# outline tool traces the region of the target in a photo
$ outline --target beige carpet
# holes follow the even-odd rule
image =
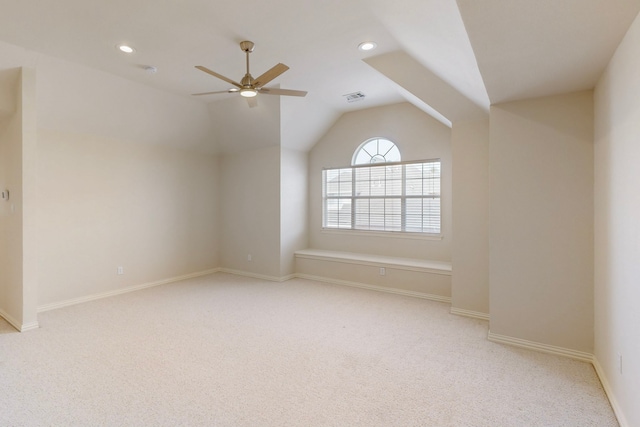
[[[39,314],[41,329],[20,334],[0,322],[0,426],[472,426],[598,426],[618,425],[591,364],[487,342],[487,322],[450,315],[448,305],[426,300],[302,280],[273,283],[224,274],[217,274]]]

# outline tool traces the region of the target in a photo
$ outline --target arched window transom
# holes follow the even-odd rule
[[[361,144],[355,152],[352,161],[352,165],[373,164],[378,163],[401,162],[401,157],[400,152],[397,146],[391,141],[385,138],[372,138]]]

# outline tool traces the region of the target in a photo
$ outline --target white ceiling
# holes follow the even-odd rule
[[[530,98],[589,89],[593,87],[640,9],[640,0],[457,0],[490,99],[492,104],[520,99]]]
[[[250,62],[254,78],[280,61],[291,68],[271,83],[280,87],[309,91],[306,98],[283,98],[282,122],[290,126],[282,134],[299,141],[307,128],[321,135],[326,124],[344,112],[407,100],[427,110],[445,104],[449,111],[456,106],[436,97],[451,94],[452,88],[467,98],[464,102],[486,111],[492,103],[592,88],[640,7],[640,0],[411,0],[272,0],[268,2],[253,0],[115,0],[96,2],[84,0],[0,0],[0,40],[25,48],[92,67],[186,97],[192,93],[229,89],[228,84],[193,68],[196,64],[205,66],[237,81],[244,75],[244,54],[237,44],[244,39],[257,43]],[[380,64],[385,54],[388,61],[400,57],[414,65],[404,73],[396,69],[387,77],[390,64]],[[366,40],[375,40],[379,47],[369,54],[356,50],[357,44]],[[348,104],[343,95],[360,90],[366,94],[365,100]],[[124,42],[137,48],[133,55],[121,54],[115,47]],[[196,99],[208,103],[221,99],[215,95]],[[158,68],[157,74],[146,73],[142,67],[150,65]],[[447,86],[446,90],[427,90],[431,84]],[[302,142],[299,148],[308,149],[310,141]]]

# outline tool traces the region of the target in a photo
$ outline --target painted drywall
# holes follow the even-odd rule
[[[495,105],[491,107],[490,130],[491,226],[490,231],[490,327],[492,333],[590,354],[593,350],[593,98],[591,90],[577,93]]]
[[[5,70],[9,70],[16,75],[20,73],[19,69],[24,66],[31,68],[36,68],[37,60],[38,55],[21,47],[0,40],[0,69],[4,75]],[[16,95],[15,93],[9,94],[2,90],[2,97],[9,96],[15,100]],[[10,105],[12,111],[15,107],[15,105]],[[2,101],[0,101],[0,105],[6,101]]]
[[[37,210],[36,189],[36,165],[35,161],[36,141],[35,70],[21,67],[14,85],[15,113],[5,121],[0,138],[1,169],[0,178],[0,186],[9,198],[1,201],[0,214],[0,313],[20,331],[37,328],[37,277],[35,273],[37,248],[35,215]]]
[[[406,52],[399,50],[364,59],[365,62],[434,109],[438,113],[436,117],[444,116],[449,123],[462,120],[477,120],[482,119],[488,114],[489,102],[485,93],[479,97],[475,94],[475,101],[466,96],[444,79],[418,61]]]
[[[280,146],[274,145],[269,147],[238,152],[227,153],[221,157],[221,201],[221,237],[220,244],[221,266],[226,269],[271,278],[280,278]]]
[[[474,121],[462,121],[453,123],[451,139],[453,171],[452,177],[453,195],[453,225],[451,295],[452,299],[452,310],[465,310],[469,314],[489,314],[489,234],[490,212],[489,147],[489,119]]]
[[[22,137],[21,130],[22,126],[21,113],[18,111],[12,116],[0,123],[0,189],[4,191],[9,190],[9,200],[0,200],[0,313],[19,330],[22,323],[22,304],[23,300],[22,289]],[[14,83],[13,90],[18,91],[19,81]]]
[[[637,17],[595,88],[595,356],[602,370],[603,381],[608,389],[610,399],[623,427],[640,425],[640,408],[637,403],[640,392],[640,311],[637,306],[640,296],[640,170],[637,163],[640,158],[640,97],[640,58],[637,53],[640,48],[640,18]]]
[[[215,153],[217,149],[213,135],[213,129],[206,105],[198,100],[165,92],[94,69],[43,55],[38,55],[38,91],[37,98],[39,127],[52,130],[102,136],[107,138],[149,145],[159,145],[210,153]]]
[[[38,127],[52,130],[100,136],[142,144],[171,146],[175,148],[214,153],[218,150],[214,138],[213,127],[206,104],[196,98],[169,93],[95,69],[35,52],[0,41],[0,68],[2,74],[13,69],[24,67],[35,69],[37,74],[37,111]],[[146,73],[141,68],[139,72],[152,82],[154,75]],[[4,100],[0,100],[0,116],[6,108]],[[0,96],[5,97],[1,86]],[[0,86],[4,79],[0,75]]]
[[[260,149],[280,145],[281,131],[281,118],[280,101],[278,96],[258,95],[256,102],[257,106],[250,108],[246,99],[239,95],[228,95],[222,94],[223,99],[217,100],[214,95],[212,101],[208,105],[209,119],[213,126],[214,137],[218,152],[227,153]]]
[[[338,118],[340,114],[328,105],[321,102],[314,102],[310,100],[311,94],[307,98],[291,97],[280,97],[281,119],[281,146],[292,150],[308,152]],[[313,120],[308,120],[309,117],[313,117]]]
[[[13,116],[16,112],[18,91],[16,89],[16,83],[18,80],[21,72],[20,68],[14,68],[4,69],[0,68],[0,122]]]
[[[451,261],[452,226],[451,213],[451,130],[409,103],[402,103],[381,107],[377,107],[344,114],[314,147],[310,152],[309,181],[310,248],[354,252],[410,258]],[[323,167],[349,166],[355,151],[364,141],[374,137],[384,137],[394,141],[399,148],[403,160],[419,160],[440,158],[442,162],[442,240],[434,240],[388,236],[373,236],[366,233],[350,232],[322,232],[322,193],[321,176]]]
[[[218,191],[218,158],[214,155],[87,135],[41,129],[38,135],[38,256],[39,305],[45,305],[208,270],[218,267],[218,208],[220,197]],[[124,275],[117,274],[117,267],[123,267]]]
[[[290,149],[283,146],[282,134],[290,124],[281,123],[282,107],[280,98],[258,95],[258,106],[250,108],[245,99],[236,96],[209,104],[209,110],[216,129],[216,136],[222,156],[222,215],[221,266],[225,269],[275,280],[294,274],[294,251],[307,247],[307,193],[308,160],[305,152]]]
[[[37,215],[40,208],[37,191],[38,176],[37,119],[36,82],[36,69],[22,66],[20,82],[20,94],[17,99],[21,118],[22,158],[22,247],[22,281],[23,309],[21,330],[26,330],[38,327],[37,316],[38,288],[38,280],[37,271],[39,246],[38,242]]]
[[[31,142],[23,147],[25,191],[26,221],[23,225],[23,242],[25,246],[24,283],[37,283],[37,300],[32,306],[53,304],[210,269],[218,267],[218,185],[218,158],[213,154],[217,149],[207,106],[197,100],[164,92],[93,69],[0,43],[3,65],[10,66],[36,64],[37,91],[34,83],[22,97],[30,100],[29,123],[24,123],[23,132]],[[33,287],[25,288],[26,303],[35,299]],[[116,275],[117,266],[124,266],[124,275]]]
[[[462,19],[490,100],[494,104],[517,100],[592,89],[599,76],[631,22],[640,9],[640,3],[636,0],[618,0],[614,2],[598,0],[575,0],[565,1],[547,0],[525,1],[483,0],[455,0]]]
[[[281,231],[280,242],[280,277],[291,275],[295,272],[295,262],[294,251],[308,247],[308,196],[307,192],[308,184],[308,153],[282,148],[280,166],[280,227]]]

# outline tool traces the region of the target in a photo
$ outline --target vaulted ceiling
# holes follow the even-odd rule
[[[254,78],[280,61],[291,68],[272,82],[281,87],[308,91],[307,98],[282,98],[283,141],[290,146],[306,150],[331,121],[344,112],[408,100],[446,123],[487,113],[490,104],[592,88],[639,10],[640,0],[325,0],[321,2],[309,0],[234,1],[226,0],[113,0],[96,3],[84,0],[0,0],[0,41],[112,73],[143,84],[188,97],[193,93],[229,89],[229,84],[193,68],[200,64],[237,81],[245,72],[244,54],[237,43],[251,39],[256,45],[250,61]],[[373,39],[378,48],[367,53],[357,50],[359,42]],[[216,103],[235,94],[197,97],[203,103]],[[344,95],[361,90],[366,98],[349,104]],[[137,51],[128,56],[115,49],[121,43],[131,44]],[[157,67],[157,73],[146,72],[145,66]]]

